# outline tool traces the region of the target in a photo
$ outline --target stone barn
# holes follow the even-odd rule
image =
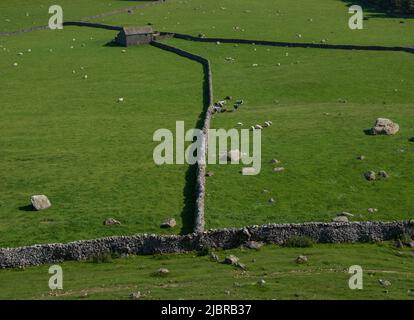
[[[153,39],[154,35],[154,32],[151,26],[146,26],[144,27],[124,27],[117,36],[115,40],[120,45],[128,47],[128,46],[146,44],[150,43]]]

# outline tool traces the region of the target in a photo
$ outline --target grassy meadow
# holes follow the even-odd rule
[[[203,108],[203,71],[201,65],[150,46],[124,48],[108,45],[117,32],[86,28],[66,27],[61,31],[39,31],[0,39],[0,247],[13,247],[38,243],[63,242],[113,235],[144,233],[184,234],[192,230],[194,207],[194,170],[187,165],[157,166],[153,160],[153,133],[160,128],[175,130],[176,120],[185,121],[187,130],[198,125]],[[236,112],[214,115],[212,128],[235,128],[240,121],[245,128],[271,120],[274,125],[262,131],[262,170],[258,176],[241,176],[241,165],[208,165],[214,175],[207,178],[206,228],[216,228],[268,223],[330,221],[341,211],[352,212],[354,221],[413,219],[414,143],[408,140],[414,136],[414,77],[414,55],[406,53],[282,48],[249,45],[207,44],[171,39],[167,43],[206,57],[212,62],[215,99],[229,95],[246,103]],[[139,291],[148,299],[411,299],[414,286],[412,250],[395,250],[389,242],[376,244],[318,245],[311,248],[286,248],[270,245],[259,251],[240,249],[216,252],[221,257],[235,253],[247,267],[246,271],[210,261],[208,257],[194,254],[129,257],[114,259],[107,263],[63,262],[65,288],[52,294],[47,287],[49,266],[0,271],[0,299],[127,299],[130,292]],[[364,30],[351,31],[348,27],[348,2],[339,0],[264,0],[259,2],[220,0],[168,0],[163,3],[93,21],[123,26],[151,25],[157,30],[220,37],[320,43],[401,46],[414,46],[414,19],[389,16],[370,7],[365,11]],[[50,0],[19,1],[2,0],[0,6],[0,32],[48,24]],[[116,0],[61,0],[65,21],[74,20],[147,2]],[[368,136],[364,132],[379,117],[391,118],[401,126],[396,136]],[[364,268],[364,290],[349,290],[347,268],[356,264]],[[46,194],[53,204],[50,209],[40,212],[30,211],[30,197],[34,194]],[[389,172],[389,178],[368,183],[362,174],[369,170]],[[171,217],[177,220],[177,228],[160,230],[160,221]],[[166,278],[154,277],[152,273],[161,267],[167,267],[171,272]],[[309,256],[309,264],[298,265],[293,261],[300,253]],[[285,171],[273,173],[271,159],[278,159]],[[111,217],[121,221],[121,226],[104,226],[102,221]],[[385,278],[393,284],[385,289],[377,282]],[[262,288],[256,284],[261,278],[267,282]],[[356,160],[358,155],[365,155],[365,161]],[[369,213],[367,208],[378,208],[377,212]]]
[[[175,120],[184,120],[189,127],[194,127],[203,109],[202,94],[202,67],[197,64],[164,52],[150,46],[128,48],[124,54],[120,47],[109,47],[105,44],[115,36],[115,32],[92,29],[65,28],[63,32],[37,32],[16,37],[0,38],[1,45],[8,50],[0,50],[2,111],[0,147],[2,151],[0,157],[1,176],[0,217],[1,247],[92,238],[99,236],[148,232],[161,233],[187,233],[192,229],[193,195],[186,187],[188,181],[193,181],[188,165],[158,166],[154,164],[152,151],[159,142],[153,142],[153,133],[160,128],[175,130]],[[52,203],[52,209],[41,212],[27,211],[32,194],[47,194]],[[173,230],[160,230],[159,225],[162,220],[173,216],[179,225]],[[123,225],[110,227],[103,226],[103,221],[110,217],[120,220]],[[118,97],[124,97],[124,102],[118,104]]]
[[[110,235],[146,232],[187,233],[192,228],[194,171],[185,165],[155,166],[152,159],[153,132],[160,128],[174,129],[176,120],[185,120],[187,129],[195,126],[202,111],[202,68],[198,64],[149,46],[122,48],[107,45],[117,32],[67,26],[63,31],[42,31],[11,37],[0,38],[2,92],[1,145],[2,188],[0,207],[1,246],[14,246],[37,243],[60,242]],[[214,116],[211,127],[230,129],[240,122],[246,127],[272,119],[274,125],[262,132],[262,172],[257,176],[244,177],[239,172],[241,166],[208,166],[215,175],[208,179],[206,203],[207,228],[227,227],[274,222],[330,221],[340,210],[355,213],[354,220],[390,220],[411,218],[414,214],[410,197],[414,187],[411,166],[414,154],[414,145],[407,140],[414,134],[412,116],[414,56],[406,53],[281,48],[247,45],[202,44],[170,39],[168,43],[204,56],[212,62],[215,95],[217,99],[228,95],[246,100],[246,104],[237,112]],[[263,1],[254,8],[244,0],[236,5],[229,1],[191,2],[173,1],[96,21],[117,25],[140,25],[152,22],[156,29],[214,36],[269,39],[288,41],[315,41],[328,36],[320,30],[335,32],[330,43],[407,45],[404,29],[413,22],[409,19],[388,26],[397,19],[371,14],[363,30],[351,31],[339,19],[347,19],[346,4],[340,0],[306,1],[307,17],[298,18],[301,6],[283,1]],[[377,117],[389,117],[401,125],[401,133],[392,137],[369,137],[362,132],[371,126]],[[30,194],[48,194],[54,206],[41,214],[27,211]],[[91,1],[86,7],[62,3],[73,19],[91,12],[105,12],[104,1],[95,6]],[[391,175],[389,180],[368,182],[362,177],[366,170],[385,170]],[[168,217],[176,218],[179,228],[169,231],[159,230],[159,221]],[[120,220],[122,225],[108,228],[101,224],[108,216]],[[274,173],[269,160],[277,158],[286,171]],[[14,6],[3,3],[5,15],[17,17]],[[329,9],[331,14],[316,18],[318,8]],[[31,7],[47,6],[47,1],[34,1]],[[229,27],[237,22],[244,31]],[[376,213],[368,213],[367,208],[378,208]],[[380,22],[383,29],[369,25]],[[362,153],[367,160],[355,160]],[[113,1],[114,6],[121,7],[121,1]],[[119,96],[125,99],[123,103],[116,103]],[[387,31],[394,36],[387,40]]]
[[[63,270],[63,290],[51,291],[48,286],[49,277],[47,265],[16,270],[4,270],[0,272],[0,299],[7,299],[80,299],[129,299],[130,293],[139,291],[142,295],[140,299],[248,299],[278,299],[413,299],[414,279],[413,272],[414,258],[408,250],[399,251],[391,247],[389,243],[380,244],[320,245],[309,248],[284,248],[271,245],[263,247],[260,251],[241,249],[215,252],[222,261],[228,254],[235,254],[246,267],[245,271],[232,266],[210,261],[209,256],[198,256],[194,253],[174,255],[134,256],[98,262],[67,262],[60,264]],[[351,265],[360,265],[363,270],[363,290],[350,290],[348,284],[350,276],[348,270]],[[308,257],[308,264],[296,264],[296,256],[304,254]],[[166,276],[158,276],[154,275],[159,268],[166,268],[171,272]],[[387,287],[380,285],[379,280],[388,280],[392,284]],[[261,280],[266,281],[263,286],[256,284]]]
[[[176,40],[169,42],[177,46],[208,57],[212,61],[216,99],[229,95],[246,100],[245,104],[235,112],[214,115],[212,128],[238,128],[237,122],[242,122],[244,129],[270,119],[274,125],[262,131],[262,172],[256,176],[244,176],[239,173],[243,165],[211,165],[207,168],[215,174],[207,179],[206,219],[208,227],[213,227],[282,222],[330,221],[338,212],[345,211],[355,214],[354,220],[382,220],[411,219],[414,213],[411,199],[414,175],[410,169],[414,156],[414,144],[408,140],[414,134],[413,107],[414,93],[411,89],[414,84],[410,71],[414,64],[414,56],[403,53],[361,52],[337,50],[267,48],[262,46],[200,44]],[[367,136],[363,130],[371,127],[378,117],[390,118],[400,124],[401,130],[397,136]],[[390,175],[390,179],[371,182],[365,180],[363,173],[369,170],[386,170]],[[275,166],[284,166],[285,172],[272,172]],[[272,159],[278,159],[280,164],[274,165],[270,163]],[[367,208],[378,208],[377,212],[369,213]],[[364,161],[356,160],[362,154],[366,157]],[[233,57],[235,62],[227,62],[226,57]],[[271,204],[267,203],[271,197],[276,201]]]

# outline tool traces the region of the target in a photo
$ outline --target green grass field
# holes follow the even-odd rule
[[[187,130],[198,125],[203,108],[203,71],[201,65],[150,46],[123,48],[108,45],[117,32],[66,26],[63,31],[41,31],[0,38],[0,247],[13,247],[38,243],[63,242],[113,235],[128,235],[138,233],[166,233],[185,234],[192,230],[194,206],[194,170],[187,165],[156,166],[151,155],[157,143],[152,141],[153,132],[161,127],[174,130],[177,119],[185,121]],[[283,48],[247,45],[206,44],[173,39],[165,42],[210,59],[212,66],[215,99],[220,99],[228,95],[245,100],[245,105],[236,112],[215,115],[211,124],[213,128],[234,128],[239,121],[246,127],[271,119],[273,126],[262,131],[262,172],[257,176],[241,176],[241,166],[208,165],[214,175],[207,180],[206,209],[206,228],[216,228],[268,223],[330,221],[340,211],[352,212],[354,221],[413,219],[414,143],[408,141],[414,134],[413,85],[414,55],[409,53]],[[0,298],[125,298],[134,290],[149,292],[145,298],[213,298],[318,299],[333,298],[408,299],[407,290],[414,289],[412,272],[413,260],[409,253],[399,254],[387,244],[324,246],[307,249],[291,249],[269,246],[258,252],[234,250],[249,267],[246,273],[192,254],[117,259],[107,264],[64,262],[67,287],[56,296],[49,296],[47,266],[0,272]],[[339,0],[264,0],[259,2],[219,0],[167,1],[163,3],[93,21],[123,26],[152,24],[156,30],[220,37],[318,43],[323,39],[332,44],[414,46],[414,19],[390,17],[374,9],[366,10],[363,30],[349,31],[347,2]],[[0,32],[48,24],[50,0],[19,1],[2,0],[0,6]],[[65,21],[77,21],[84,17],[146,3],[142,1],[100,0],[61,0]],[[396,136],[368,136],[362,131],[372,126],[377,117],[388,117],[400,124],[401,130]],[[347,289],[347,268],[353,264],[363,265],[372,275],[366,277],[366,289],[360,292]],[[39,213],[28,209],[32,194],[47,194],[53,207]],[[387,170],[390,179],[368,182],[362,177],[366,170]],[[172,272],[168,278],[154,278],[149,274],[161,266],[167,266]],[[291,261],[302,252],[312,257],[308,266],[298,266]],[[159,228],[160,221],[170,217],[177,219],[177,227],[169,230]],[[377,281],[381,275],[393,283],[387,294]],[[121,220],[122,226],[104,227],[103,221],[110,217]],[[272,172],[274,157],[287,170],[278,173]],[[268,282],[263,289],[254,285],[260,277]],[[367,158],[363,161],[355,160],[360,153]],[[378,208],[378,212],[368,213],[367,208]]]
[[[173,232],[187,232],[191,231],[193,210],[188,204],[193,202],[191,194],[185,193],[188,165],[156,166],[153,161],[152,152],[157,143],[152,141],[153,132],[161,127],[175,130],[175,120],[184,120],[188,126],[194,127],[202,111],[202,67],[149,46],[130,48],[124,54],[119,47],[105,47],[106,43],[114,37],[114,32],[97,30],[65,28],[64,32],[38,32],[11,38],[1,38],[2,44],[9,51],[1,51],[2,86],[1,151],[0,159],[2,188],[0,206],[1,246],[13,246],[43,242],[66,241],[113,234],[128,234],[144,232],[171,232],[159,230],[160,221],[169,217],[175,217],[179,225]],[[54,207],[41,213],[24,211],[30,202],[30,194],[48,194]],[[122,221],[122,226],[104,227],[103,222],[108,216]],[[117,103],[119,97],[124,97],[124,103]],[[18,56],[17,52],[24,52],[24,56]],[[18,62],[18,67],[13,67],[13,62]]]
[[[17,297],[21,299],[128,299],[130,293],[140,291],[144,296],[140,299],[323,299],[413,299],[414,283],[414,257],[407,251],[397,251],[387,243],[382,244],[328,245],[320,245],[310,248],[283,248],[271,245],[264,247],[259,251],[240,249],[215,252],[221,259],[230,254],[237,255],[247,268],[245,272],[232,266],[210,261],[209,257],[192,254],[131,257],[115,259],[107,263],[81,262],[69,262],[61,264],[63,271],[63,290],[51,291],[48,286],[49,276],[49,265],[18,270],[4,270],[0,272],[0,299],[13,299]],[[348,270],[351,265],[360,265],[363,270],[363,290],[350,290],[348,284],[350,276]],[[304,253],[309,259],[307,264],[297,264],[294,259]],[[159,268],[166,268],[171,272],[166,276],[153,276]],[[385,288],[379,283],[379,279],[391,281],[391,286]],[[266,281],[264,286],[258,286],[257,282],[262,279]]]

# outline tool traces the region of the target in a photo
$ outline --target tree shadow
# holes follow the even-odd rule
[[[198,170],[197,163],[193,165],[189,165],[185,177],[185,186],[183,191],[184,201],[184,206],[181,213],[182,225],[182,229],[180,230],[180,234],[183,235],[193,232],[194,226],[195,217],[196,209],[196,190],[197,168]],[[203,126],[205,117],[210,103],[209,98],[209,91],[208,70],[207,66],[203,64],[204,79],[203,82],[203,109],[199,116],[198,120],[196,121],[195,128],[201,129]]]
[[[377,3],[372,0],[340,0],[346,3],[348,7],[353,5],[357,5],[361,6],[364,12],[365,18],[393,18],[410,19],[414,19],[414,8],[410,9],[406,12],[401,12],[396,9],[391,8],[387,1],[380,1],[380,3]]]

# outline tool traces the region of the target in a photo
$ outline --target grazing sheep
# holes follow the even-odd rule
[[[223,107],[226,103],[226,101],[225,100],[221,100],[216,103],[221,107]]]
[[[256,124],[254,128],[260,130],[264,128],[260,125],[258,124],[257,124]]]

